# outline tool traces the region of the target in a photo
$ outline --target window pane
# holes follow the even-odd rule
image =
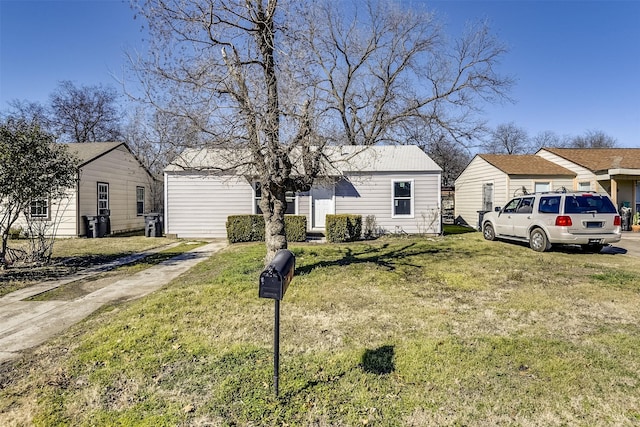
[[[395,182],[394,185],[394,197],[411,197],[411,183],[409,182]]]
[[[136,187],[136,207],[137,215],[143,215],[144,213],[144,187]]]
[[[551,189],[550,182],[536,182],[534,187],[534,191],[537,192],[546,192],[551,191]]]
[[[411,200],[409,199],[396,199],[394,205],[394,215],[410,215],[411,213]]]
[[[483,187],[483,210],[488,211],[494,210],[493,209],[493,183],[485,183]]]
[[[559,212],[561,196],[554,196],[552,197],[544,197],[540,199],[539,212],[544,213],[558,214]]]

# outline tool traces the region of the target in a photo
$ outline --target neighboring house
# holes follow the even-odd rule
[[[627,202],[635,211],[640,211],[640,148],[587,148],[583,149],[565,148],[542,148],[534,155],[488,155],[484,154],[475,156],[455,182],[456,216],[458,220],[472,226],[477,227],[479,212],[501,207],[524,187],[528,192],[561,190],[564,186],[568,191],[594,191],[608,193],[618,208]]]
[[[66,144],[70,152],[79,158],[77,187],[69,190],[69,198],[61,200],[33,200],[30,209],[30,215],[44,221],[50,221],[60,217],[60,223],[56,233],[57,237],[74,237],[86,235],[84,216],[109,215],[110,233],[116,233],[144,229],[144,216],[151,208],[151,190],[154,179],[133,154],[125,143],[113,142],[104,142],[100,143],[72,143]],[[23,218],[16,226],[25,224]]]
[[[572,189],[576,173],[570,170],[535,155],[500,155],[480,154],[475,156],[455,181],[455,212],[456,222],[477,228],[481,213],[503,206],[512,198],[517,195],[521,195],[525,192],[550,191],[563,188]]]
[[[310,191],[296,194],[289,192],[287,213],[307,216],[308,232],[324,232],[326,214],[356,214],[374,217],[376,225],[381,232],[394,232],[441,234],[441,168],[417,146],[384,146],[362,147],[348,146],[326,148],[326,157],[332,160],[325,170],[331,170],[318,179]],[[182,237],[202,237],[217,238],[226,237],[226,218],[231,215],[260,213],[258,206],[260,193],[255,174],[249,168],[237,168],[230,170],[223,165],[237,164],[241,153],[233,152],[234,159],[225,159],[228,152],[202,149],[186,151],[165,169],[165,233]]]
[[[625,201],[635,212],[640,211],[640,148],[567,149],[559,148],[544,148],[538,151],[537,155],[573,171],[577,174],[574,189],[579,191],[588,190],[608,193],[615,205],[620,208]]]

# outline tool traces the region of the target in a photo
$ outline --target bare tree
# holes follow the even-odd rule
[[[548,130],[540,132],[531,138],[531,147],[536,151],[542,148],[547,147],[559,147],[563,145],[563,141],[561,137],[557,133],[553,131]]]
[[[565,146],[567,148],[613,148],[617,146],[617,140],[600,130],[587,130],[584,135],[571,138]]]
[[[443,134],[437,139],[429,143],[423,150],[443,169],[442,174],[442,186],[453,186],[455,180],[466,167],[471,159],[471,155],[464,147],[449,140]]]
[[[446,44],[444,34],[432,15],[399,10],[390,2],[371,0],[360,11],[361,2],[249,0],[141,0],[137,11],[147,19],[150,33],[149,57],[140,59],[135,69],[142,83],[145,99],[161,110],[190,120],[210,146],[224,147],[237,155],[229,163],[230,169],[249,165],[261,187],[260,207],[265,217],[267,261],[280,249],[287,245],[284,229],[285,192],[308,190],[326,163],[323,153],[324,145],[332,143],[366,145],[389,142],[406,142],[406,135],[416,126],[448,133],[455,140],[467,139],[483,125],[475,116],[481,103],[502,98],[511,81],[495,74],[494,67],[504,50],[482,24],[451,46]]]
[[[123,139],[142,164],[152,175],[150,182],[152,205],[151,209],[155,212],[162,212],[162,186],[160,180],[163,170],[180,152],[185,147],[198,145],[197,139],[198,135],[197,130],[192,128],[191,123],[186,119],[153,109],[144,108],[144,105],[139,105],[127,119],[126,123],[123,129]]]
[[[50,97],[50,117],[51,127],[55,132],[60,140],[66,142],[94,142],[117,141],[121,139],[120,122],[120,114],[116,104],[118,96],[113,88],[100,85],[76,87],[72,81],[62,81],[59,86]]]
[[[490,139],[486,143],[482,144],[482,149],[485,153],[494,154],[526,154],[532,152],[533,148],[530,141],[526,130],[517,126],[512,122],[511,123],[498,125],[495,130],[491,133]]]
[[[484,129],[484,123],[476,114],[481,102],[505,99],[505,91],[513,82],[493,71],[495,65],[506,49],[491,34],[485,22],[470,25],[463,36],[452,45],[448,45],[442,27],[432,13],[401,9],[397,3],[382,1],[352,2],[352,8],[345,8],[345,2],[326,1],[312,8],[304,2],[303,23],[299,26],[307,31],[296,31],[304,51],[308,51],[318,74],[317,94],[324,118],[337,125],[334,138],[339,144],[368,145],[379,143],[406,143],[415,128],[420,127],[431,135],[447,134],[448,139],[464,143],[478,136]]]
[[[16,99],[9,101],[9,109],[4,115],[6,120],[11,120],[15,122],[20,122],[29,123],[34,125],[38,125],[43,132],[52,133],[51,124],[47,107],[40,103],[26,100],[19,100]]]

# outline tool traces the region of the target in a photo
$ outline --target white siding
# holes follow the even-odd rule
[[[574,172],[578,175],[571,181],[571,185],[566,187],[569,190],[578,190],[577,186],[579,182],[590,182],[591,186],[591,190],[601,192],[606,192],[607,190],[600,186],[596,179],[596,175],[589,170],[570,161],[564,158],[543,149],[542,149],[535,154],[547,160]]]
[[[335,202],[336,214],[361,214],[364,222],[365,217],[371,215],[375,216],[377,226],[391,233],[402,231],[409,233],[422,233],[437,234],[441,233],[441,206],[440,191],[441,175],[439,171],[423,173],[401,173],[349,174],[348,180],[339,182],[336,188]],[[398,180],[412,181],[414,196],[412,217],[404,217],[394,218],[392,214],[393,207],[392,182]]]
[[[151,207],[151,178],[146,171],[130,153],[127,149],[122,146],[94,160],[82,167],[80,177],[78,218],[79,224],[79,234],[83,236],[86,232],[82,215],[97,215],[97,183],[101,182],[109,184],[109,202],[111,231],[116,233],[130,230],[143,229],[145,224],[143,215],[137,215],[136,202],[136,187],[140,186],[145,188],[145,214]]]
[[[492,183],[494,199],[493,204],[494,208],[498,206],[504,206],[504,204],[513,194],[508,185],[508,176],[503,172],[498,169],[481,158],[476,156],[464,170],[455,182],[455,215],[456,219],[460,219],[472,227],[477,227],[478,223],[478,211],[483,210],[483,187],[485,183]]]
[[[220,177],[197,173],[169,173],[165,174],[166,220],[166,233],[188,238],[226,238],[226,223],[228,215],[253,214],[253,190],[250,184],[242,177]]]
[[[61,200],[53,200],[49,201],[49,218],[37,221],[45,221],[48,223],[47,227],[52,227],[56,221],[58,223],[56,237],[77,237],[76,223],[75,200],[76,202],[75,191],[71,190],[69,191],[70,198],[65,198]],[[22,213],[13,226],[14,228],[21,227],[24,231],[27,228],[26,221]]]
[[[509,195],[508,199],[510,199],[517,195],[522,195],[522,187],[526,188],[529,193],[535,192],[535,183],[549,183],[550,187],[550,191],[560,191],[563,187],[570,191],[573,185],[573,177],[551,176],[546,177],[534,176],[536,177],[528,176],[519,176],[509,179]],[[504,206],[504,203],[497,206]]]

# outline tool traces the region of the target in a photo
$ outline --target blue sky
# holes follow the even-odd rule
[[[600,130],[617,139],[620,146],[640,148],[640,0],[610,1],[554,0],[523,1],[451,0],[446,1],[398,0],[403,3],[424,6],[436,11],[446,23],[451,36],[458,35],[466,21],[487,18],[494,32],[511,49],[499,67],[502,72],[513,76],[518,81],[511,94],[517,103],[484,107],[490,125],[513,122],[533,135],[549,129],[563,136],[583,134],[588,130]],[[6,110],[8,100],[17,99],[45,102],[60,80],[70,80],[79,85],[109,84],[118,87],[114,76],[121,76],[126,62],[124,51],[143,47],[142,21],[135,20],[127,0],[0,0],[0,110]]]

